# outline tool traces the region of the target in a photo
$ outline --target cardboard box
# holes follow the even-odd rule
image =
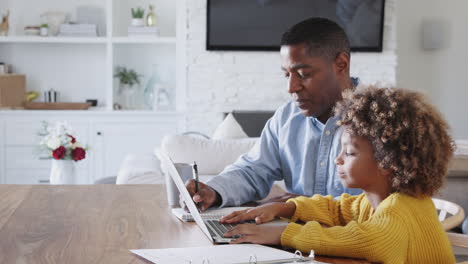
[[[26,75],[8,74],[0,74],[0,108],[19,108],[23,107],[25,101],[26,95]]]

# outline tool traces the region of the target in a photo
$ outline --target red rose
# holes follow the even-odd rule
[[[78,161],[84,159],[86,155],[86,153],[85,149],[81,148],[82,147],[78,147],[73,150],[72,151],[72,157],[74,161]]]
[[[53,151],[53,157],[54,159],[58,160],[62,159],[65,155],[66,154],[66,150],[64,146],[61,146],[59,147]]]
[[[73,145],[76,141],[75,137],[74,137],[71,135],[66,135],[71,138],[71,142]]]

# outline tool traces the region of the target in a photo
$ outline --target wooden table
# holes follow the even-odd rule
[[[151,263],[132,254],[128,249],[180,247],[207,246],[212,244],[194,223],[184,223],[173,217],[167,205],[164,185],[98,185],[66,186],[26,185],[0,185],[0,263]],[[356,260],[324,257],[316,257],[320,261],[336,263],[368,263]]]

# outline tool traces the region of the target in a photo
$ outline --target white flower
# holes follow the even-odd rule
[[[61,143],[60,139],[56,137],[49,137],[47,141],[47,147],[54,150],[59,147],[60,147]]]

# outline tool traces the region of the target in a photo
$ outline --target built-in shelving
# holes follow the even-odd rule
[[[0,43],[49,43],[53,44],[54,43],[85,44],[104,44],[108,42],[114,43],[135,44],[176,44],[176,37],[113,37],[115,38],[97,37],[92,38],[86,37],[51,37],[29,36],[2,36],[0,39]]]
[[[156,116],[160,115],[163,116],[178,115],[182,115],[182,112],[172,111],[161,111],[139,110],[129,110],[109,111],[105,108],[97,108],[93,107],[86,110],[25,110],[27,109],[21,110],[0,110],[0,115],[4,115],[15,116],[13,115],[23,116],[26,114],[32,117],[33,116],[49,115],[52,114],[59,116],[65,116],[71,114],[76,115],[89,115],[91,116],[98,115],[115,116],[113,115],[134,116],[149,116],[147,115]]]
[[[6,36],[0,37],[0,43],[57,43],[81,44],[106,44],[106,37],[95,37],[91,38],[87,37],[51,37],[29,36]]]
[[[150,76],[153,64],[163,65],[163,74],[168,83],[164,86],[168,88],[174,104],[173,111],[183,111],[183,103],[185,79],[183,63],[184,39],[179,31],[184,28],[180,24],[183,19],[180,13],[176,11],[186,4],[178,1],[163,0],[89,0],[85,5],[94,6],[103,10],[102,24],[98,25],[100,36],[96,37],[86,37],[32,36],[24,35],[23,27],[41,24],[40,15],[48,11],[65,12],[70,15],[69,19],[73,21],[78,6],[83,6],[82,2],[75,0],[62,2],[58,5],[54,0],[45,0],[38,3],[25,0],[0,0],[0,13],[6,9],[11,11],[9,36],[0,36],[0,61],[12,65],[16,73],[25,74],[27,78],[27,90],[36,90],[42,95],[44,91],[52,88],[59,91],[61,98],[70,101],[82,102],[86,99],[97,99],[100,107],[110,112],[123,112],[114,108],[117,98],[115,94],[119,87],[118,80],[113,77],[116,66],[123,66],[137,71],[141,78],[142,91]],[[131,22],[130,11],[132,7],[142,7],[146,8],[151,4],[155,6],[160,36],[148,37],[127,37],[127,29]],[[23,9],[27,4],[29,9]],[[146,111],[140,108],[136,111]]]
[[[185,10],[186,0],[69,0],[65,1],[47,0],[36,1],[24,0],[0,0],[0,14],[10,9],[10,36],[0,37],[0,62],[12,64],[15,73],[25,74],[27,78],[27,90],[38,91],[42,96],[44,91],[51,89],[58,91],[59,102],[84,102],[88,99],[98,100],[98,106],[83,110],[0,110],[0,183],[17,184],[37,184],[48,178],[50,171],[50,162],[38,160],[34,153],[38,143],[37,133],[43,121],[67,121],[75,130],[80,142],[90,147],[87,158],[78,164],[77,172],[80,184],[92,183],[101,178],[117,175],[121,163],[128,153],[140,153],[151,155],[165,134],[177,134],[185,131],[184,105],[186,76],[185,57],[186,29]],[[141,85],[138,89],[139,94],[145,88],[154,69],[158,69],[159,85],[157,89],[167,88],[173,107],[162,107],[157,110],[146,110],[142,107],[137,110],[113,110],[120,107],[116,104],[122,96],[115,96],[120,88],[118,80],[114,76],[115,66],[124,66],[137,72],[141,77]],[[65,12],[71,16],[70,20],[75,21],[78,7],[91,7],[100,9],[98,26],[99,37],[54,37],[26,36],[23,29],[27,26],[39,26],[42,22],[40,17],[45,11]],[[151,4],[155,5],[160,36],[148,37],[129,37],[127,33],[131,22],[130,13],[131,8],[140,6],[146,8]]]
[[[112,39],[112,43],[116,43],[116,44],[120,43],[127,44],[133,44],[131,43],[138,44],[164,44],[162,43],[169,44],[176,44],[176,38],[174,37],[123,37],[115,37],[113,38]]]

